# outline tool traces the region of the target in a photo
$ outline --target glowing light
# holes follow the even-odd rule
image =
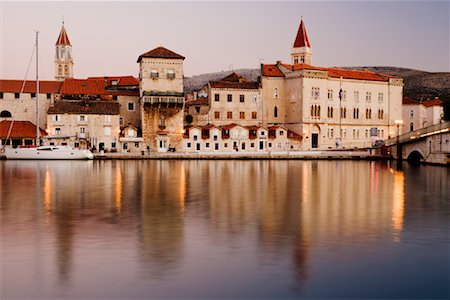
[[[394,175],[393,199],[392,210],[392,224],[394,235],[393,240],[400,243],[400,233],[402,232],[404,223],[404,172],[396,172]]]
[[[50,223],[51,205],[52,199],[51,194],[52,190],[51,185],[51,180],[50,171],[46,170],[44,182],[44,201],[45,219],[45,223],[48,224]]]
[[[122,176],[120,166],[120,164],[118,164],[116,170],[116,204],[115,202],[116,210],[116,214],[119,219],[121,215],[121,211],[122,193],[122,181],[123,183]]]

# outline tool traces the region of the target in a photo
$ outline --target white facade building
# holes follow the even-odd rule
[[[285,64],[278,62],[272,65],[261,65],[262,77],[261,81],[264,112],[264,126],[277,125],[282,125],[299,135],[303,136],[302,149],[306,150],[311,149],[352,148],[370,147],[375,140],[389,138],[396,125],[394,120],[402,120],[402,97],[403,81],[399,78],[366,71],[358,71],[342,69],[317,67],[310,65],[312,60],[310,42],[302,19],[291,55],[292,64]]]

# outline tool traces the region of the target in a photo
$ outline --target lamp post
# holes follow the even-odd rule
[[[397,141],[396,145],[397,149],[397,160],[401,161],[402,159],[402,150],[400,144],[400,133],[399,128],[402,123],[403,125],[403,120],[396,120],[394,121],[397,127]]]

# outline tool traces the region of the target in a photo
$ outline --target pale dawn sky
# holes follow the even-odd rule
[[[23,79],[33,47],[36,29],[40,32],[39,49],[40,75],[42,79],[54,79],[54,47],[64,18],[66,29],[73,47],[74,65],[74,78],[85,78],[91,76],[138,75],[138,65],[136,61],[139,55],[161,45],[186,57],[184,64],[185,75],[189,76],[232,69],[259,67],[260,61],[273,64],[278,60],[290,63],[290,53],[302,14],[304,19],[313,53],[313,64],[319,66],[396,66],[435,72],[440,71],[450,71],[450,43],[449,39],[450,1],[375,1],[371,2],[341,1],[299,1],[279,2],[261,1],[239,2],[184,1],[180,2],[126,1],[76,2],[4,1],[0,3],[1,28],[0,37],[1,43],[0,54],[1,58],[0,75],[1,79]]]

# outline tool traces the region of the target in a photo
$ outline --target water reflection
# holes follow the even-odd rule
[[[404,240],[402,233],[409,224],[416,222],[414,213],[408,218],[408,208],[427,210],[431,207],[439,212],[447,207],[448,179],[445,169],[426,169],[418,173],[417,169],[394,170],[389,163],[325,161],[111,161],[89,162],[31,162],[1,161],[1,211],[2,273],[12,274],[1,279],[6,288],[2,295],[25,298],[41,290],[40,296],[78,298],[90,298],[90,288],[103,298],[111,296],[134,297],[205,297],[216,295],[231,298],[244,295],[255,297],[322,295],[317,292],[328,271],[341,271],[336,263],[345,259],[350,263],[380,255],[391,240],[400,245]],[[425,194],[435,196],[434,200],[414,201],[418,185]],[[257,285],[269,275],[271,284],[252,290],[252,284]],[[165,284],[181,286],[178,290],[168,291]],[[26,282],[27,289],[19,289],[15,282]],[[212,288],[204,287],[208,281]],[[383,278],[373,277],[374,282]],[[97,287],[90,286],[95,280]]]

